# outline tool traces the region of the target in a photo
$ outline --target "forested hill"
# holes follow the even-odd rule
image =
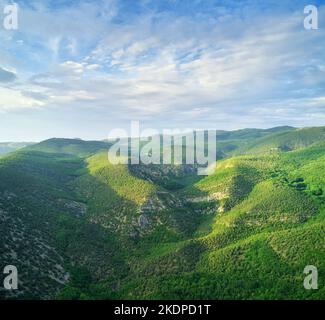
[[[20,283],[18,291],[0,291],[0,298],[71,299],[325,299],[325,173],[325,127],[297,129],[290,127],[281,127],[267,130],[249,129],[231,132],[217,131],[218,160],[216,174],[206,177],[198,177],[191,166],[179,166],[111,165],[107,160],[107,150],[111,143],[103,141],[84,141],[76,139],[51,139],[8,154],[0,158],[0,261],[5,265],[14,265],[18,267]],[[303,287],[304,269],[308,265],[317,266],[319,273],[319,290],[307,290]]]

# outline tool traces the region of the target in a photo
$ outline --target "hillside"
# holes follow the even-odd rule
[[[112,143],[101,141],[86,141],[79,139],[65,139],[53,138],[34,145],[28,147],[29,150],[32,150],[49,153],[55,153],[68,154],[83,157],[89,156],[93,154],[102,150],[107,150]]]
[[[207,177],[197,177],[193,166],[113,165],[107,161],[108,142],[87,141],[68,139],[51,139],[12,153],[0,159],[0,244],[0,258],[6,264],[15,264],[20,271],[21,286],[16,295],[0,290],[0,298],[73,299],[319,299],[325,299],[325,288],[323,284],[325,265],[324,239],[325,223],[325,127],[297,129],[286,126],[267,130],[250,129],[233,132],[219,132],[217,138],[219,158],[215,174]],[[303,286],[303,270],[306,265],[316,265],[319,271],[320,289],[308,292]]]
[[[279,151],[291,151],[304,148],[309,146],[315,143],[325,140],[325,127],[317,127],[315,128],[305,128],[279,132],[276,134],[264,137],[257,140],[251,143],[243,148],[239,148],[238,152],[241,153],[251,154],[252,153],[261,153]]]

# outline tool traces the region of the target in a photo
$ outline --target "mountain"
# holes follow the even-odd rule
[[[325,299],[325,288],[321,284],[318,290],[306,290],[303,286],[305,265],[313,265],[318,267],[320,284],[325,275],[324,233],[325,229],[325,127],[297,129],[288,126],[264,130],[248,129],[232,132],[217,132],[217,170],[212,176],[198,177],[192,165],[112,165],[107,160],[107,150],[112,142],[86,141],[75,139],[51,139],[8,154],[0,159],[0,255],[2,263],[17,265],[21,287],[15,292],[0,290],[0,298],[41,299]]]

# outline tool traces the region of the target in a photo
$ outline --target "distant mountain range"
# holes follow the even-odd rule
[[[51,139],[35,144],[3,144],[2,153],[9,153],[0,157],[0,260],[2,264],[18,266],[20,285],[18,291],[7,291],[0,289],[0,299],[39,299],[325,299],[324,277],[325,272],[325,127],[305,128],[279,127],[271,129],[247,129],[229,132],[217,130],[217,169],[215,174],[206,177],[197,175],[192,165],[112,165],[107,160],[107,150],[111,143],[107,141],[85,141],[77,139]],[[318,290],[306,290],[303,285],[306,265],[315,265],[319,272],[320,285]]]
[[[35,143],[27,142],[4,142],[0,143],[0,155],[6,154],[12,152],[30,145]]]

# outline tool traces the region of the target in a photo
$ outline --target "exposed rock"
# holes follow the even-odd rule
[[[215,193],[205,196],[192,198],[188,198],[187,201],[191,203],[209,202],[213,202],[217,200],[221,200],[225,199],[229,197],[226,193],[218,192],[216,193]]]
[[[58,202],[62,204],[70,212],[74,215],[79,218],[83,216],[87,213],[87,206],[83,203],[75,201],[64,199],[59,199]]]

